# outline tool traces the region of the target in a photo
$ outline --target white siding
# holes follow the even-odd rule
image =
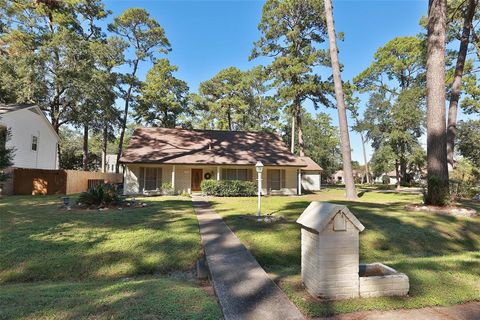
[[[15,147],[14,161],[14,167],[27,168],[50,169],[58,169],[57,152],[57,147],[58,139],[52,128],[43,115],[33,112],[37,109],[24,109],[16,111],[10,112],[2,115],[0,119],[0,124],[10,129],[11,135],[10,139],[7,143],[7,147]],[[38,144],[37,151],[32,151],[32,136],[38,137]]]
[[[105,163],[106,168],[105,172],[114,173],[115,173],[117,160],[117,155],[115,154],[107,154],[105,158],[106,162]],[[119,173],[123,173],[123,168],[121,165],[119,168]]]
[[[139,177],[140,167],[136,165],[127,165],[124,174],[124,194],[137,194],[139,191],[139,181],[138,183]]]
[[[304,190],[311,191],[316,191],[320,190],[321,186],[320,177],[321,179],[320,172],[303,172],[302,175],[302,187]]]

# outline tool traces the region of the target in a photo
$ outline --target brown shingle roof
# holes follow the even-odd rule
[[[204,130],[193,130],[158,128],[136,128],[133,134],[131,140],[120,161],[124,163],[152,163],[175,164],[205,164],[224,165],[228,164],[245,165],[253,165],[260,160],[265,165],[295,166],[302,167],[306,166],[305,162],[291,153],[277,134],[262,132],[226,131]]]
[[[314,160],[309,157],[305,156],[299,158],[305,162],[307,166],[303,168],[302,167],[302,171],[323,171],[323,170]]]

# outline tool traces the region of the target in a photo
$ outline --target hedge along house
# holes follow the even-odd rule
[[[197,192],[201,191],[201,183],[204,179],[227,180],[242,180],[257,181],[257,174],[255,170],[256,161],[261,161],[264,165],[262,176],[263,194],[278,195],[292,195],[301,194],[302,168],[307,167],[307,162],[291,153],[278,135],[264,132],[227,131],[205,130],[195,130],[156,128],[136,128],[129,143],[119,162],[125,165],[124,178],[124,194],[154,194],[161,191],[163,183],[171,183],[175,194]]]

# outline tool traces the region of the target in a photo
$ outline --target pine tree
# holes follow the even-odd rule
[[[353,176],[350,141],[348,129],[345,100],[344,102],[343,84],[341,78],[340,65],[338,57],[338,51],[336,43],[336,35],[334,26],[333,11],[331,0],[324,0],[325,10],[325,15],[328,32],[331,62],[333,75],[339,120],[340,138],[344,177],[346,192],[346,198],[352,200],[357,199],[356,191]]]

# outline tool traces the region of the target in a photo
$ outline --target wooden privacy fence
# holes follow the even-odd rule
[[[33,169],[15,168],[13,172],[13,180],[14,194],[21,195],[39,195],[62,194],[70,194],[84,192],[91,186],[103,183],[121,183],[123,179],[121,174],[82,171],[68,170],[53,170]]]
[[[66,190],[66,194],[70,194],[82,192],[86,191],[91,186],[100,184],[98,180],[103,180],[104,183],[121,183],[123,180],[122,174],[111,173],[93,172],[84,171],[66,170],[67,177]]]

